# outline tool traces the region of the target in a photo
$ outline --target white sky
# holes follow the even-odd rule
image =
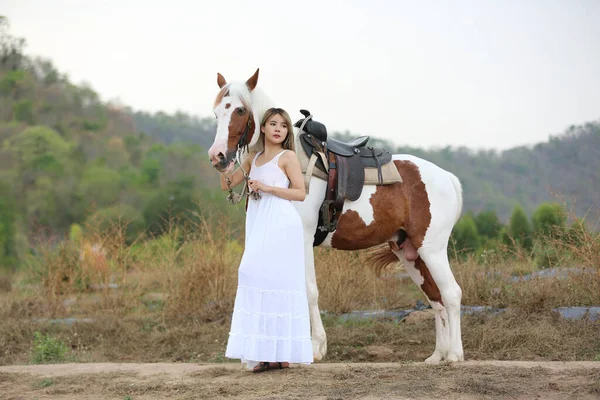
[[[299,1],[229,0],[223,1],[171,0],[0,0],[0,14],[8,16],[12,34],[27,38],[27,54],[48,57],[76,83],[86,81],[106,100],[118,98],[136,110],[173,112],[179,110],[201,116],[212,116],[212,101],[217,93],[216,75],[219,71],[229,80],[245,80],[260,66],[259,84],[279,106],[289,110],[293,120],[300,118],[299,108],[307,108],[332,131],[343,130],[391,139],[398,144],[422,147],[460,146],[503,149],[547,140],[548,136],[561,133],[569,126],[600,119],[600,0],[501,0],[376,1],[308,0]]]

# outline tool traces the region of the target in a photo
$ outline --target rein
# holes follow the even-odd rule
[[[238,164],[243,173],[244,179],[244,185],[240,193],[235,193],[231,185],[231,181],[227,175],[225,179],[229,194],[228,193],[227,199],[230,205],[235,205],[240,202],[243,197],[248,196],[255,200],[262,198],[258,192],[250,192],[248,189],[249,174],[244,170],[241,160],[241,155],[245,150],[249,153],[249,142],[247,138],[251,124],[252,118],[251,116],[248,120],[246,127],[236,146],[236,150],[234,162]]]

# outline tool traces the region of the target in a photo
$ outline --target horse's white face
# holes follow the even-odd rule
[[[208,152],[211,163],[218,171],[228,173],[234,170],[238,147],[251,146],[257,142],[258,138],[255,134],[256,125],[254,116],[250,107],[251,98],[250,93],[256,86],[258,75],[258,71],[244,84],[228,84],[222,75],[218,74],[217,82],[221,89],[215,103],[214,113],[218,120],[215,140]],[[246,101],[241,100],[245,95]]]
[[[250,112],[238,98],[230,96],[224,96],[221,102],[215,107],[214,112],[217,119],[217,128],[214,142],[208,152],[212,165],[221,172],[229,173],[233,170],[238,142],[242,137],[248,125],[250,117]]]

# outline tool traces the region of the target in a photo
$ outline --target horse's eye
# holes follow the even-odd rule
[[[238,107],[236,110],[239,115],[244,115],[246,113],[246,109],[242,107]]]

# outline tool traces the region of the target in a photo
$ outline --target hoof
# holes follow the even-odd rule
[[[425,363],[430,365],[434,365],[438,364],[443,361],[444,361],[445,357],[443,357],[441,353],[437,351],[435,351],[430,357],[425,360]]]
[[[327,344],[326,339],[319,341],[315,339],[314,338],[312,342],[313,348],[313,357],[314,361],[320,361],[325,357],[327,350]]]
[[[454,354],[449,354],[446,359],[447,361],[452,362],[460,362],[464,361],[464,354],[460,353],[461,354],[452,353]]]

